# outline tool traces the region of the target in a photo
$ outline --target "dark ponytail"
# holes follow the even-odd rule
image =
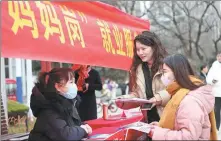
[[[38,82],[42,84],[42,87],[43,85],[45,89],[47,86],[47,81],[49,73],[47,72],[40,72],[38,78]]]
[[[58,92],[57,91],[55,87],[56,82],[57,83],[63,85],[64,85],[70,80],[74,78],[74,73],[72,69],[68,68],[55,68],[48,72],[40,72],[36,83],[35,84],[42,93],[54,92]]]

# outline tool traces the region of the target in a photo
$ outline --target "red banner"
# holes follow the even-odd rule
[[[131,63],[131,59],[133,55],[133,39],[138,33],[144,30],[149,30],[149,22],[148,22],[127,14],[109,5],[98,2],[66,2],[18,1],[2,1],[2,57],[24,58],[27,59],[60,62],[84,64],[122,69],[128,70]]]

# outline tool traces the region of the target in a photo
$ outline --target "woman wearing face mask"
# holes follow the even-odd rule
[[[132,63],[130,71],[131,72],[130,83],[130,91],[131,91],[129,95],[124,96],[124,98],[130,98],[134,97],[146,99],[149,99],[151,103],[153,103],[152,109],[148,111],[148,118],[147,116],[148,123],[155,121],[159,121],[163,108],[166,104],[170,98],[170,95],[165,91],[165,87],[161,81],[161,77],[162,73],[160,71],[162,68],[163,60],[167,53],[165,49],[162,45],[160,39],[153,33],[148,31],[144,31],[135,38],[134,43],[135,46],[134,51],[133,63]],[[117,104],[119,108],[126,109],[135,108],[141,105],[140,104],[122,103],[118,101],[116,101],[116,105]]]
[[[44,72],[39,75],[38,81],[32,91],[31,100],[31,108],[34,115],[37,119],[35,125],[33,129],[30,133],[29,138],[30,141],[39,141],[43,140],[47,141],[54,140],[61,140],[65,141],[70,140],[80,140],[85,137],[93,131],[90,126],[86,124],[82,125],[81,121],[76,109],[76,106],[78,102],[77,93],[77,87],[75,83],[74,77],[73,70],[68,68],[56,68],[48,72]]]
[[[217,140],[215,118],[213,110],[215,99],[212,93],[212,87],[209,85],[205,85],[201,80],[194,76],[194,73],[187,59],[183,55],[177,54],[168,57],[164,59],[162,81],[166,87],[166,89],[171,96],[170,100],[164,109],[163,113],[159,122],[155,122],[151,123],[153,126],[150,135],[153,140],[210,140]]]

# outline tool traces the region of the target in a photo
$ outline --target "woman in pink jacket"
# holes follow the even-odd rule
[[[212,93],[212,87],[209,85],[204,85],[203,82],[194,76],[194,73],[188,61],[184,56],[180,54],[176,54],[168,57],[164,59],[163,72],[161,79],[166,87],[166,89],[171,96],[170,100],[167,104],[164,110],[159,122],[151,122],[152,127],[149,136],[154,140],[207,140],[211,139],[213,140],[217,140],[215,120],[214,111],[213,113],[215,99]]]

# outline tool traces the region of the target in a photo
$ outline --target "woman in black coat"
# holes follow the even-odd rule
[[[81,103],[80,103],[78,111],[82,121],[93,120],[93,119],[97,119],[97,108],[96,101],[95,90],[101,90],[102,88],[102,84],[101,79],[99,74],[96,70],[91,68],[88,64],[87,69],[89,76],[85,79],[85,83],[83,87],[83,91],[79,91],[78,94],[81,98]],[[76,75],[76,83],[79,78],[79,74],[77,72]]]
[[[86,137],[92,132],[91,128],[88,124],[83,125],[77,112],[76,107],[79,103],[79,99],[77,96],[77,87],[74,79],[73,70],[68,68],[60,68],[56,69],[52,69],[49,73],[45,72],[40,75],[38,81],[32,91],[31,100],[31,108],[34,115],[37,119],[33,129],[30,133],[29,138],[30,141],[39,141],[43,140],[47,141],[58,140],[66,141],[71,140],[80,140]]]

